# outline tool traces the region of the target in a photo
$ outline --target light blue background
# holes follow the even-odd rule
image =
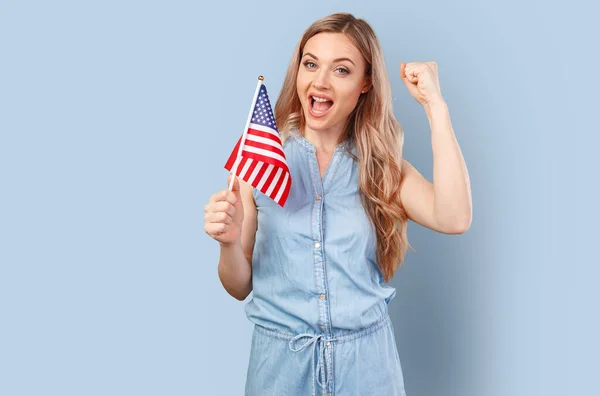
[[[263,74],[274,103],[295,44],[306,27],[317,18],[338,11],[349,11],[371,23],[381,40],[393,86],[395,114],[406,131],[404,156],[432,181],[432,157],[429,126],[424,112],[398,77],[400,61],[437,61],[442,90],[471,175],[475,219],[468,233],[458,236],[440,235],[411,222],[408,237],[414,248],[392,282],[399,292],[390,307],[409,396],[591,395],[597,391],[599,345],[598,238],[598,49],[591,2],[437,1],[425,2],[257,2],[135,1],[55,2],[2,1],[0,12],[0,395],[243,395],[252,326],[244,314],[244,304],[227,295],[217,277],[218,245],[203,233],[203,207],[211,194],[226,187],[225,161],[243,129],[258,75]]]

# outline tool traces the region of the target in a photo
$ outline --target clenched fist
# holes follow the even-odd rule
[[[231,177],[235,177],[231,192],[227,189],[219,191],[211,196],[208,204],[204,207],[205,215],[205,232],[214,239],[224,245],[229,245],[240,241],[242,225],[244,213],[238,178],[231,174],[228,179],[228,185]]]

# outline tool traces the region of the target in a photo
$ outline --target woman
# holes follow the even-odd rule
[[[403,374],[387,306],[396,293],[387,283],[403,260],[409,246],[406,235],[408,218],[439,233],[456,234],[465,232],[471,223],[471,201],[468,175],[439,86],[435,63],[401,63],[400,74],[410,93],[424,108],[431,124],[435,184],[430,183],[402,157],[403,132],[392,111],[391,90],[379,41],[368,23],[344,12],[319,19],[307,29],[295,49],[275,110],[275,114],[292,179],[291,192],[283,208],[242,180],[234,180],[233,191],[223,190],[213,195],[205,208],[205,231],[220,243],[219,277],[226,290],[241,302],[253,291],[253,297],[246,307],[247,317],[255,324],[246,381],[246,395],[405,395]]]

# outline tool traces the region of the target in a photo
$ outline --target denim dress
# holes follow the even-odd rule
[[[245,390],[246,396],[295,395],[345,396],[362,395],[405,396],[404,380],[392,324],[388,315],[388,304],[397,292],[385,283],[376,263],[376,235],[358,195],[358,163],[351,158],[349,152],[357,153],[355,147],[347,140],[337,146],[325,173],[321,179],[314,146],[295,130],[286,140],[283,146],[292,180],[289,196],[283,208],[257,190],[253,191],[258,213],[252,264],[252,298],[245,306],[246,315],[254,325]]]

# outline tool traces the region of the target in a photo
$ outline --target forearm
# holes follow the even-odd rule
[[[453,130],[450,117],[446,103],[442,101],[424,107],[431,127],[433,156],[434,212],[438,223],[446,228],[462,231],[466,230],[470,225],[472,216],[472,203],[470,183],[468,172],[462,153]]]
[[[237,242],[230,245],[221,244],[219,264],[218,265],[218,273],[222,284],[228,293],[238,300],[243,301],[250,293],[252,289],[252,271],[251,266],[244,254],[241,243]]]

